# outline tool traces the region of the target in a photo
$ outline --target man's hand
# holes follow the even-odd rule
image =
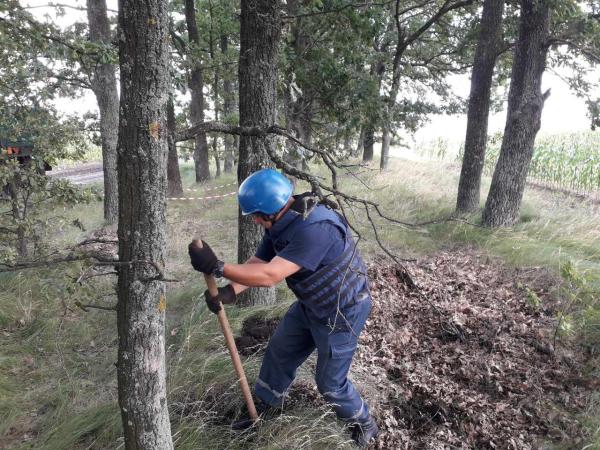
[[[212,312],[216,314],[222,309],[220,303],[226,304],[230,304],[235,303],[236,299],[235,291],[232,285],[228,283],[228,285],[218,288],[218,294],[216,297],[212,297],[207,289],[204,293],[205,299],[208,309]]]
[[[217,266],[218,259],[208,244],[201,240],[202,247],[198,247],[198,241],[194,240],[188,245],[188,252],[191,260],[191,264],[195,270],[207,274],[211,275]]]

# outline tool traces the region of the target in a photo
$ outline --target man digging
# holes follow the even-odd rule
[[[358,337],[372,308],[365,267],[347,224],[339,214],[318,202],[313,193],[292,196],[292,186],[288,179],[274,169],[264,169],[250,175],[239,187],[238,198],[243,215],[252,215],[254,221],[265,229],[262,241],[254,256],[243,264],[229,264],[219,260],[209,246],[202,241],[202,248],[193,242],[188,246],[193,269],[209,275],[226,278],[232,282],[218,290],[218,295],[213,298],[206,290],[205,297],[209,310],[219,313],[220,304],[234,304],[237,295],[249,287],[272,287],[285,280],[298,299],[286,313],[269,341],[255,388],[256,395],[260,400],[256,406],[258,411],[263,417],[281,409],[287,392],[295,377],[297,369],[316,348],[318,354],[315,379],[319,391],[328,403],[333,404],[338,418],[349,425],[353,441],[363,448],[378,434],[378,427],[371,415],[368,407],[347,376],[358,341]],[[252,425],[252,421],[245,420],[232,424],[237,429]]]

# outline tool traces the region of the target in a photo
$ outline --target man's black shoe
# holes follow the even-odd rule
[[[367,421],[363,423],[355,423],[350,426],[351,432],[351,436],[354,441],[359,448],[365,448],[369,445],[370,441],[378,435],[379,429],[375,421],[371,416]]]
[[[233,422],[231,425],[231,429],[234,431],[244,431],[249,429],[258,424],[262,420],[269,420],[273,418],[282,413],[282,409],[271,406],[262,402],[257,402],[255,405],[259,418],[259,421],[255,421],[248,416],[250,415],[246,412],[245,416],[242,418]]]

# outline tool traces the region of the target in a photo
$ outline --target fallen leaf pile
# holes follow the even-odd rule
[[[542,448],[545,442],[565,442],[569,446],[579,444],[584,434],[574,414],[584,408],[589,391],[589,381],[581,378],[581,357],[563,341],[553,350],[553,336],[556,323],[556,301],[549,292],[557,282],[543,269],[512,269],[465,249],[443,253],[407,266],[420,289],[410,289],[401,280],[399,266],[372,264],[369,269],[373,307],[354,360],[351,377],[364,393],[381,428],[380,436],[372,448],[385,449],[503,448],[520,449]],[[525,286],[539,296],[542,305],[530,305]]]

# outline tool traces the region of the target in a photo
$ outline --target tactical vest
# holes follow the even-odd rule
[[[348,226],[342,216],[323,205],[317,205],[307,216],[291,209],[285,215],[292,214],[291,218],[287,217],[283,220],[289,221],[283,235],[292,236],[297,228],[320,222],[328,222],[337,227],[340,231],[345,240],[344,250],[340,255],[327,265],[319,268],[302,281],[286,279],[288,286],[294,293],[300,302],[318,319],[326,318],[336,311],[345,307],[363,290],[367,287],[366,269],[359,252],[355,244]],[[276,240],[273,242],[276,254],[282,250],[286,243]]]

